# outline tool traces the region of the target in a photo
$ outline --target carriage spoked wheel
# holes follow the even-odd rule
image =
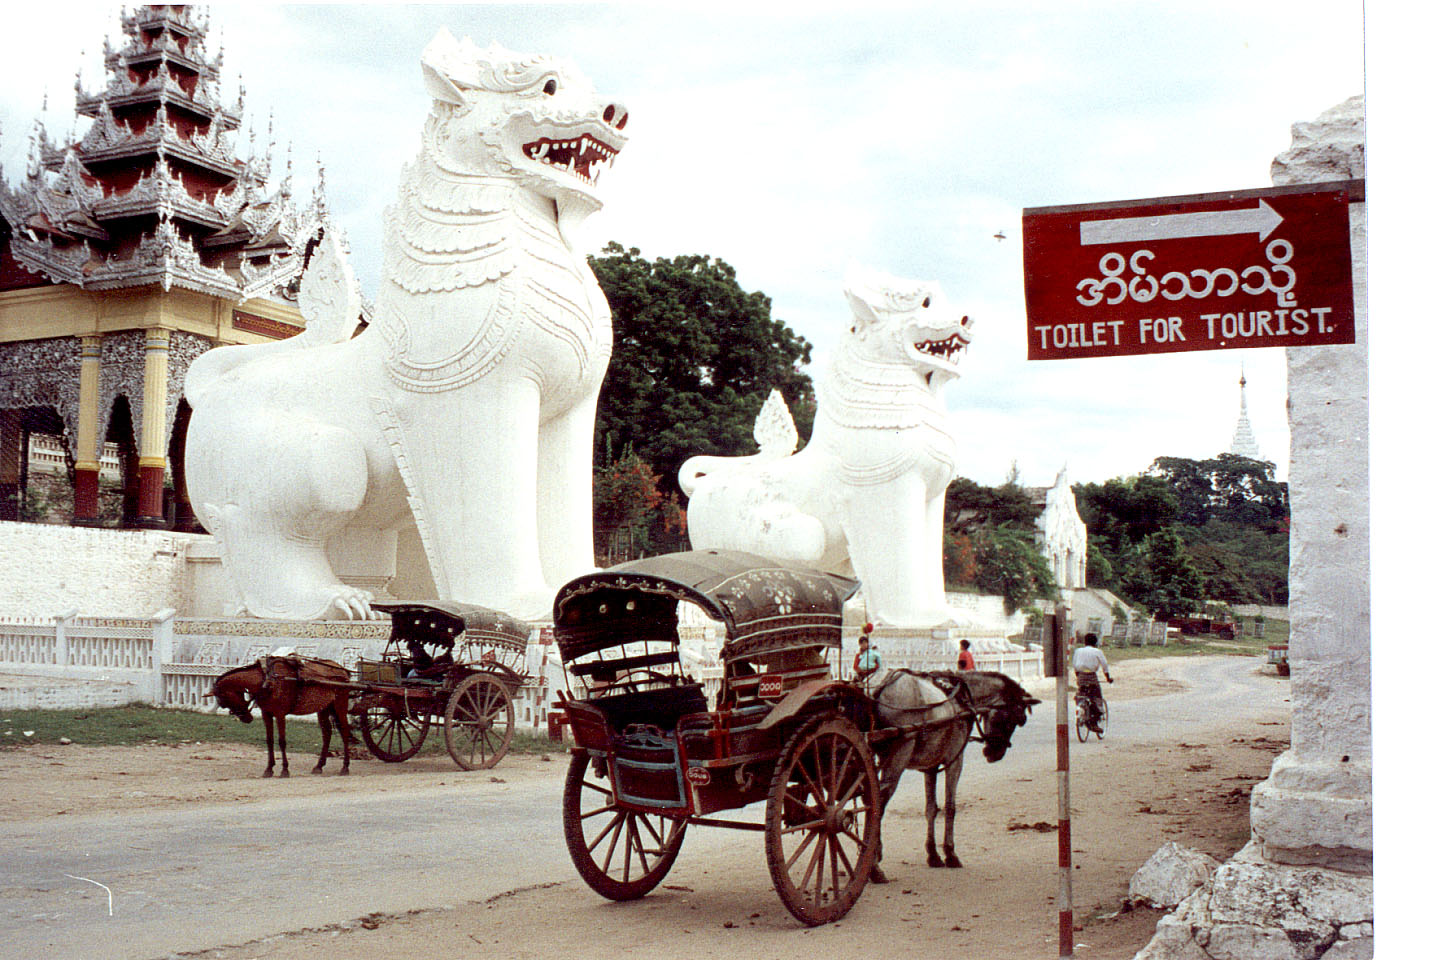
[[[514,732],[514,710],[509,691],[497,678],[483,673],[475,673],[463,680],[450,697],[444,712],[446,748],[458,766],[465,770],[484,769],[494,766],[508,751]]]
[[[766,808],[766,858],[776,891],[791,914],[809,926],[841,919],[858,899],[868,881],[879,851],[881,822],[880,787],[871,748],[860,730],[846,718],[830,716],[816,718],[800,728],[787,743],[775,768]]]
[[[589,753],[573,753],[563,793],[563,831],[568,851],[581,877],[594,891],[612,900],[622,901],[640,898],[657,886],[671,869],[683,842],[686,825],[685,820],[621,808],[616,803],[615,792],[607,771],[597,773]]]
[[[359,718],[362,739],[371,753],[384,762],[397,763],[413,757],[420,749],[427,735],[430,723],[428,707],[406,702],[403,698],[395,697],[365,707]]]

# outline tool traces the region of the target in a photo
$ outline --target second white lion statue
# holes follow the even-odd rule
[[[798,439],[782,400],[773,392],[756,424],[759,453],[749,458],[695,457],[682,464],[678,483],[689,497],[688,524],[693,547],[741,549],[788,562],[860,577],[869,618],[880,624],[901,627],[937,627],[963,620],[945,602],[941,552],[945,490],[956,474],[957,444],[940,398],[942,387],[961,373],[956,361],[971,340],[972,323],[951,307],[935,284],[898,279],[875,271],[852,271],[845,291],[853,312],[853,325],[816,385],[817,411],[810,443],[794,454]]]
[[[352,339],[360,299],[337,242],[318,250],[300,290],[308,331],[292,341],[212,350],[192,365],[185,387],[193,412],[186,450],[189,494],[205,527],[219,540],[224,567],[250,615],[285,618],[371,617],[369,594],[339,582],[326,546],[356,531],[393,531],[415,522],[439,598],[480,604],[524,617],[545,615],[558,585],[593,568],[591,480],[594,411],[611,350],[610,311],[583,254],[572,246],[573,227],[600,207],[595,180],[625,144],[626,109],[601,97],[571,65],[555,59],[479,48],[442,30],[421,55],[431,105],[418,158],[403,172],[398,201],[386,211],[384,273],[372,325]]]

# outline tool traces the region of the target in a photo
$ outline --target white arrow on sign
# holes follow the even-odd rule
[[[1283,222],[1283,218],[1261,198],[1256,208],[1091,221],[1080,223],[1081,245],[1089,245],[1140,242],[1249,233],[1254,232],[1262,242]]]

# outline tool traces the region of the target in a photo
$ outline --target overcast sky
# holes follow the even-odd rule
[[[1241,364],[1248,381],[1249,413],[1262,453],[1287,474],[1284,354],[1278,349],[1027,363],[1020,221],[1022,208],[1267,187],[1271,159],[1290,144],[1290,127],[1364,91],[1361,2],[1206,2],[832,4],[779,13],[780,5],[364,6],[212,5],[210,49],[224,49],[224,99],[232,102],[244,80],[246,121],[263,151],[273,113],[277,158],[293,157],[297,184],[306,191],[323,162],[332,213],[348,235],[367,294],[378,288],[381,211],[394,198],[400,166],[415,154],[426,106],[417,57],[438,28],[519,51],[567,56],[631,113],[629,144],[602,181],[608,205],[589,222],[590,249],[615,239],[652,257],[704,252],[731,262],[743,287],[770,295],[775,315],[816,345],[819,362],[850,322],[840,287],[851,260],[903,276],[935,280],[978,324],[962,378],[947,389],[962,443],[961,474],[997,484],[1015,461],[1025,484],[1049,483],[1066,464],[1075,482],[1140,473],[1160,454],[1204,458],[1228,449],[1238,412]],[[25,4],[7,12],[0,103],[0,154],[12,183],[22,170],[29,132],[48,91],[47,123],[57,139],[71,131],[76,68],[91,91],[100,87],[102,36],[120,37],[118,4]]]

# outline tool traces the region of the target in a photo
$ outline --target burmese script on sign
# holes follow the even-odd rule
[[[1096,205],[1029,209],[1023,215],[1029,359],[1110,356],[1248,347],[1354,343],[1354,317],[1349,248],[1349,202],[1363,198],[1363,181]]]

